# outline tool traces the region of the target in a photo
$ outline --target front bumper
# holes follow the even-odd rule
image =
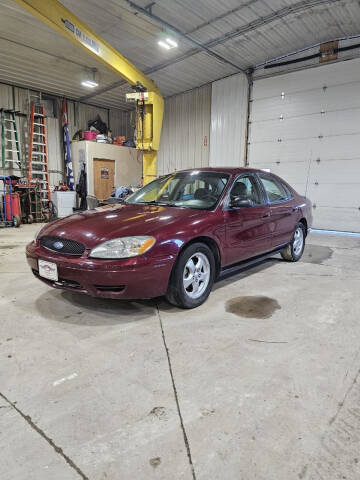
[[[56,254],[41,247],[38,242],[33,242],[26,246],[27,261],[35,276],[51,287],[88,294],[95,297],[125,299],[147,299],[161,296],[166,293],[172,267],[175,260],[174,256],[160,257],[148,257],[144,255],[130,259],[112,260],[90,259],[86,250],[81,257],[73,257]],[[58,283],[39,276],[38,263],[39,259],[55,263],[58,269]]]

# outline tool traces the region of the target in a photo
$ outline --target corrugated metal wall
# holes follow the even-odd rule
[[[235,166],[239,167],[244,165],[245,146],[245,137],[247,118],[248,82],[245,74],[239,74],[214,82],[212,86],[211,117],[210,166]]]
[[[116,109],[110,109],[110,128],[112,132],[113,136],[126,136],[126,138],[133,137],[135,128],[135,111],[124,111]]]
[[[68,101],[68,116],[70,140],[76,131],[88,129],[88,121],[95,119],[97,115],[100,115],[102,120],[109,125],[113,135],[124,135],[132,138],[134,129],[131,125],[131,112],[127,112],[114,109],[107,109],[70,101]],[[47,118],[47,133],[49,161],[50,181],[51,184],[56,184],[64,179],[63,170],[64,172],[62,146],[62,120],[61,115],[62,103],[60,98],[53,97],[51,100],[42,100],[45,106]],[[20,134],[21,149],[23,161],[23,165],[25,165],[28,157],[29,105],[30,101],[35,99],[39,92],[30,91],[26,89],[15,87],[0,83],[0,108],[9,109],[14,109],[18,112],[17,119],[18,130]],[[21,175],[27,172],[13,168],[0,169],[1,174]],[[7,167],[11,167],[8,163]]]
[[[211,99],[211,84],[206,86],[166,99],[163,126],[160,145],[160,149],[158,157],[158,174],[160,175],[178,170],[195,167],[205,167],[209,165],[209,147],[210,125]]]

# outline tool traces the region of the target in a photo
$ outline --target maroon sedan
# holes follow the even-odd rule
[[[177,172],[157,179],[132,195],[122,204],[106,206],[75,214],[45,225],[26,249],[27,260],[35,276],[53,287],[89,294],[98,297],[125,299],[142,299],[165,295],[170,302],[184,308],[195,308],[206,300],[217,277],[232,266],[260,260],[263,256],[280,252],[284,259],[293,262],[299,260],[303,252],[307,233],[312,221],[311,204],[309,200],[299,195],[284,181],[272,174],[259,170],[236,168],[207,168]]]

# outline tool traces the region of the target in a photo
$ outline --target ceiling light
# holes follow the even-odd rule
[[[166,42],[172,47],[174,47],[172,48],[178,47],[178,43],[177,42],[170,38],[166,38]]]
[[[171,49],[171,46],[167,43],[164,41],[160,40],[159,42],[158,40],[158,44],[162,47],[168,50]]]
[[[90,68],[92,69],[87,69],[83,72],[81,81],[81,85],[88,88],[94,88],[99,86],[99,78],[98,73],[96,68]]]
[[[90,88],[94,88],[100,85],[95,81],[91,80],[84,80],[86,81],[82,81],[81,84],[86,87]]]

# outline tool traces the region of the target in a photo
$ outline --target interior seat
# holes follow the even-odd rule
[[[231,192],[231,198],[233,199],[238,197],[242,200],[245,200],[249,199],[249,196],[247,188],[245,184],[241,182],[237,182],[239,183],[236,183]]]

